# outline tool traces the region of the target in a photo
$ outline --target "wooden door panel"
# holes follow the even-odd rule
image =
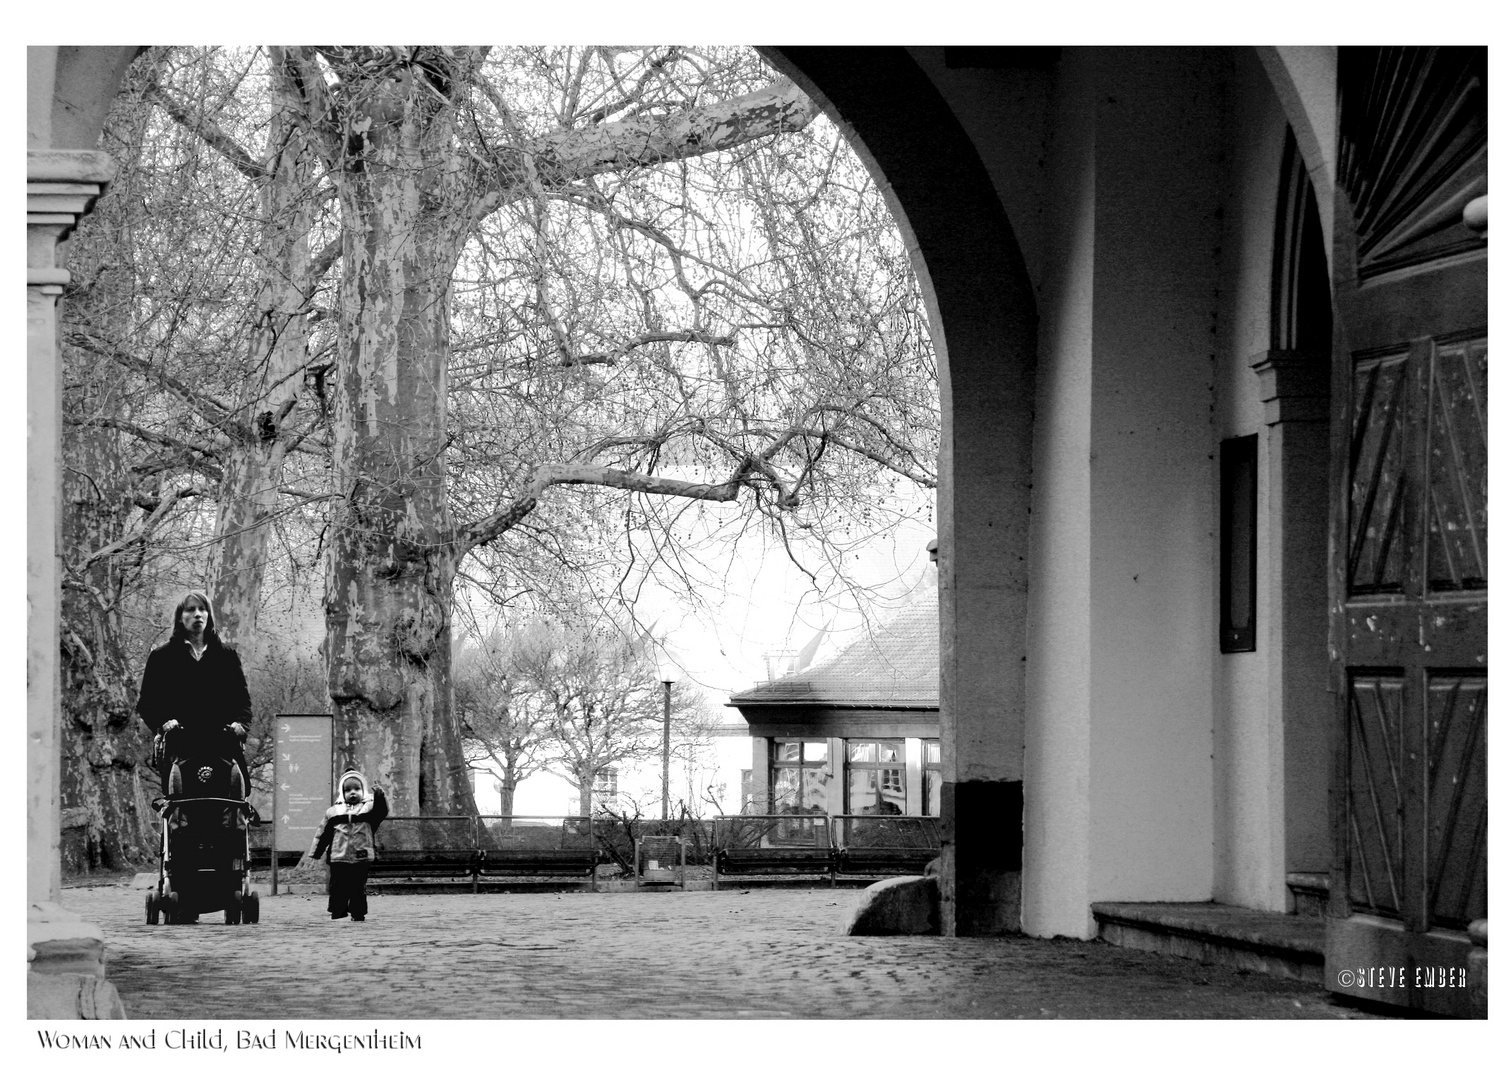
[[[1481,337],[1434,348],[1430,366],[1430,403],[1427,419],[1427,590],[1436,595],[1487,589],[1487,339]]]
[[[1403,351],[1364,359],[1355,363],[1352,388],[1354,405],[1349,472],[1348,588],[1351,595],[1400,593],[1404,588],[1407,535],[1405,516],[1408,511],[1406,458],[1410,419],[1407,415],[1408,353]]]
[[[1334,480],[1331,644],[1338,697],[1338,748],[1333,795],[1334,881],[1328,920],[1327,973],[1344,993],[1468,1016],[1483,1006],[1461,984],[1419,986],[1419,968],[1436,964],[1445,973],[1467,972],[1468,923],[1487,916],[1488,567],[1487,562],[1487,263],[1485,238],[1464,226],[1463,208],[1487,190],[1486,49],[1359,47],[1339,51],[1338,183],[1333,242],[1338,341],[1334,354]],[[1391,972],[1389,984],[1339,981],[1363,969]]]
[[[1405,776],[1404,681],[1401,673],[1353,672],[1349,684],[1346,827],[1348,839],[1348,897],[1352,910],[1399,917],[1403,909],[1405,852],[1404,847]]]
[[[1461,929],[1471,920],[1487,913],[1487,676],[1482,672],[1434,672],[1427,681],[1426,782],[1427,901],[1431,924]]]

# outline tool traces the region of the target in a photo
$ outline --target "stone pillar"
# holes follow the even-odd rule
[[[762,737],[751,737],[751,768],[750,801],[748,806],[741,807],[739,813],[764,814],[770,811],[770,739]]]
[[[1034,294],[1012,226],[981,156],[934,82],[906,50],[890,47],[862,48],[800,46],[763,50],[835,119],[887,200],[913,262],[929,312],[940,382],[941,430],[937,503],[940,607],[941,863],[941,932],[949,936],[1003,933],[1020,929],[1028,532],[1037,322]]]
[[[1267,431],[1269,545],[1268,602],[1269,702],[1271,730],[1282,734],[1285,872],[1327,872],[1332,863],[1328,800],[1331,754],[1329,735],[1333,707],[1327,691],[1327,573],[1330,358],[1323,354],[1274,350],[1256,356],[1251,366],[1259,378]]]
[[[58,718],[60,709],[59,630],[60,588],[59,549],[61,374],[57,353],[56,303],[70,277],[57,263],[57,248],[114,175],[114,162],[103,152],[84,150],[29,150],[27,170],[27,438],[27,792],[28,1016],[43,1018],[125,1018],[118,998],[104,977],[104,944],[100,930],[71,916],[57,904],[60,891]]]

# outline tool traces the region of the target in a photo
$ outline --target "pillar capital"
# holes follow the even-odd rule
[[[90,208],[114,176],[115,164],[108,154],[98,151],[62,150],[28,150],[27,155],[27,225],[28,285],[38,287],[44,294],[57,295],[69,279],[68,271],[56,266],[56,249]]]
[[[1292,421],[1314,421],[1327,419],[1330,396],[1330,359],[1327,355],[1311,351],[1270,350],[1257,354],[1249,363],[1261,382],[1259,397],[1265,406],[1265,423],[1269,426]]]

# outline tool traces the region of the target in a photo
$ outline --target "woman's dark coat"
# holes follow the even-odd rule
[[[252,713],[250,696],[238,653],[215,638],[207,638],[204,654],[196,661],[188,640],[178,634],[150,654],[143,674],[137,711],[155,734],[169,719],[176,719],[184,730],[168,748],[173,757],[204,751],[211,754],[232,753],[246,771],[238,741],[227,738],[223,729],[234,722],[250,728]]]

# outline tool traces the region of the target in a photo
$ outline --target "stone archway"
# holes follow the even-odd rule
[[[977,150],[932,82],[904,48],[801,47],[761,50],[774,65],[799,83],[841,127],[885,193],[913,258],[932,316],[940,373],[942,428],[938,500],[941,660],[940,703],[944,785],[943,799],[942,922],[944,934],[987,934],[1020,929],[1028,548],[1037,316],[1033,293],[1017,240]]]

